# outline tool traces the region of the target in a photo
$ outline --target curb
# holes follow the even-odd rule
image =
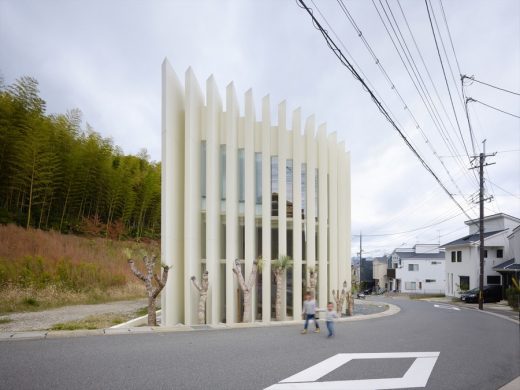
[[[136,326],[135,323],[144,319],[145,324],[147,316],[143,316],[115,326],[110,328],[91,330],[63,331],[42,331],[10,332],[0,333],[0,341],[19,340],[53,339],[65,337],[97,336],[110,335],[157,333],[182,332],[214,330],[231,330],[236,329],[259,328],[278,326],[291,326],[304,324],[303,320],[274,321],[267,323],[238,323],[231,325],[224,324],[212,325],[195,325],[189,326],[181,324],[171,327],[162,327]],[[348,322],[368,320],[385,317],[397,314],[401,310],[397,305],[381,302],[371,301],[364,304],[373,305],[380,305],[388,307],[385,311],[378,313],[364,315],[362,314],[351,317],[341,318],[336,322]]]

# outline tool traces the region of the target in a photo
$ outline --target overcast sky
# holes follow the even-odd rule
[[[161,63],[166,56],[182,81],[186,68],[192,66],[202,86],[209,75],[214,74],[223,97],[227,83],[233,80],[240,95],[252,86],[259,119],[261,98],[270,93],[275,121],[277,104],[286,98],[289,110],[301,107],[304,117],[315,114],[318,123],[326,122],[329,133],[335,131],[351,152],[352,204],[352,233],[363,231],[365,255],[376,256],[402,246],[410,247],[418,243],[445,243],[467,233],[466,217],[423,166],[375,106],[364,89],[330,51],[319,31],[314,28],[308,13],[291,0],[253,1],[56,1],[0,0],[0,73],[7,85],[24,75],[36,77],[49,113],[64,113],[67,109],[80,108],[89,125],[131,154],[145,147],[153,160],[161,160]],[[479,189],[461,140],[461,133],[470,155],[473,151],[462,102],[459,71],[480,80],[518,93],[520,89],[520,0],[431,0],[431,17],[441,30],[436,35],[457,117],[453,113],[424,0],[344,1],[346,7],[381,66],[376,63],[336,0],[305,1],[326,29],[378,95],[419,153],[472,218],[479,215],[470,198]],[[475,102],[468,104],[478,154],[487,138],[486,152],[499,152],[487,161],[497,163],[486,168],[487,188],[496,199],[486,205],[486,216],[500,211],[520,218],[520,120]],[[464,87],[468,97],[520,116],[520,97],[476,83]],[[424,104],[386,30],[402,34],[423,82],[415,81],[419,90],[427,89]],[[352,254],[358,251],[360,237],[352,236]],[[451,34],[456,59],[447,32],[444,14]],[[404,53],[401,59],[409,66]]]

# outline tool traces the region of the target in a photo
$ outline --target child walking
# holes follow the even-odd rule
[[[333,304],[332,302],[328,302],[327,306],[326,319],[326,324],[328,332],[328,338],[332,337],[335,333],[334,326],[334,319],[340,318],[339,317],[337,313],[337,312],[333,310]]]
[[[307,293],[303,306],[302,313],[305,317],[305,321],[304,328],[301,333],[303,334],[307,333],[308,324],[311,319],[315,322],[315,333],[319,333],[320,331],[319,325],[315,317],[316,311],[316,302],[310,293]]]

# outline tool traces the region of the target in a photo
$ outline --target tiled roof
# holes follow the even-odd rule
[[[520,271],[520,263],[515,263],[515,259],[511,259],[503,263],[497,265],[492,268],[496,271]]]
[[[424,253],[406,252],[402,252],[396,251],[395,254],[399,256],[402,259],[416,259],[420,260],[420,259],[424,260],[439,259],[445,259],[445,253],[446,252],[442,251],[438,253]]]
[[[480,237],[478,232],[474,234],[468,235],[451,242],[447,243],[443,245],[444,247],[454,245],[461,245],[468,244],[472,242],[478,241]],[[494,235],[505,230],[506,229],[502,230],[498,230],[496,231],[486,232],[484,234],[484,238]]]

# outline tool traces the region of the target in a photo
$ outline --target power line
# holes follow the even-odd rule
[[[467,102],[476,102],[481,104],[487,107],[503,113],[520,119],[520,116],[516,115],[500,109],[473,98],[467,98]]]
[[[372,2],[390,39],[400,58],[402,63],[419,95],[440,135],[450,152],[455,153],[456,148],[451,148],[446,136],[443,132],[439,124],[444,125],[429,93],[425,83],[403,37],[391,10],[390,11],[399,31],[401,37],[410,57],[410,60],[400,41],[389,17],[380,0],[380,3],[393,31],[396,36],[399,43],[411,68],[419,83],[419,88],[410,73],[406,64],[385,23],[379,10],[373,0]],[[439,161],[452,183],[457,189],[458,193],[463,194],[444,162],[438,156],[437,152],[428,138],[408,105],[404,100],[398,89],[391,79],[381,62],[360,29],[355,20],[348,10],[342,0],[337,0],[340,7],[367,49],[378,67],[387,80],[391,88],[399,98],[413,120],[417,129],[419,130],[425,142]],[[323,18],[323,16],[314,2],[315,1],[311,1]],[[438,124],[436,120],[435,111],[440,120]],[[419,89],[423,90],[425,98]],[[463,171],[467,173],[465,166]],[[426,91],[422,88],[423,84]],[[453,142],[450,136],[451,144]],[[460,161],[461,166],[464,164]],[[415,66],[416,72],[413,65]]]
[[[487,181],[488,181],[496,187],[502,191],[510,195],[519,199],[520,199],[520,195],[516,195],[510,192],[497,184],[488,179]]]
[[[467,79],[496,89],[509,93],[519,96],[520,96],[520,93],[515,92],[510,90],[505,89],[491,84],[480,81],[475,78],[475,76],[470,76],[462,75],[462,80]]]
[[[363,236],[370,237],[378,237],[389,236],[400,235],[414,232],[422,230],[436,226],[453,219],[463,214],[464,213],[457,213],[457,214],[443,220],[439,222],[424,226],[406,231],[392,233],[372,234],[363,234]],[[353,236],[359,236],[354,234]]]
[[[334,54],[340,61],[362,85],[369,94],[371,98],[379,110],[387,120],[398,133],[406,144],[415,155],[424,167],[434,178],[452,200],[461,210],[467,217],[471,219],[464,208],[461,206],[425,161],[411,144],[402,131],[391,118],[388,113],[360,75],[357,72],[336,44],[329,35],[323,28],[310,9],[304,2],[303,0],[297,0],[297,3],[301,4],[301,8],[305,9],[324,38],[327,44]]]
[[[454,115],[460,135],[463,146],[466,153],[469,159],[469,153],[466,146],[458,118],[457,116],[450,89],[440,51],[431,16],[430,9],[428,5],[428,0],[425,0],[429,20],[438,56],[441,66],[446,86],[448,91],[449,97]],[[432,10],[433,13],[433,7]]]

